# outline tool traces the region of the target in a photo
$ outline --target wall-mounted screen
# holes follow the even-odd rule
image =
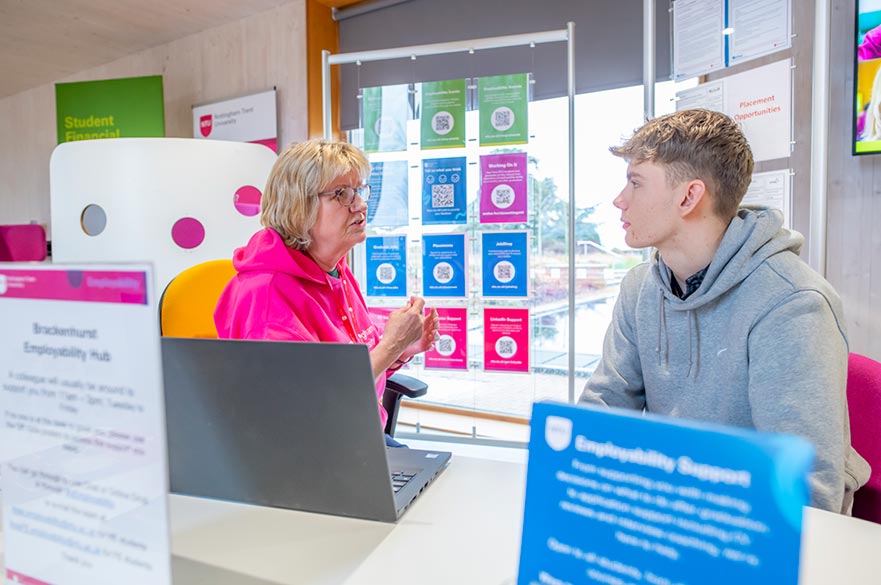
[[[854,154],[881,153],[881,0],[856,0],[856,25],[854,63],[855,72],[854,93]]]

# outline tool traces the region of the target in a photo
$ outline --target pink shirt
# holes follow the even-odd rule
[[[254,234],[247,245],[234,251],[233,263],[238,272],[221,295],[214,316],[219,338],[357,343],[365,343],[371,351],[381,339],[381,332],[373,322],[356,281],[343,258],[338,265],[339,278],[326,274],[306,253],[288,248],[275,230],[267,228]],[[383,426],[388,416],[380,403],[388,373],[383,373],[375,383]]]

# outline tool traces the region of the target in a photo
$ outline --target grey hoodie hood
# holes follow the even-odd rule
[[[659,364],[669,362],[669,332],[667,328],[666,309],[688,312],[688,369],[685,375],[696,376],[700,367],[700,324],[695,310],[714,301],[742,282],[771,257],[782,252],[791,252],[797,255],[805,239],[798,233],[782,229],[783,215],[779,210],[767,208],[745,207],[731,221],[728,227],[699,288],[686,299],[681,299],[672,291],[671,272],[656,249],[652,252],[651,271],[659,289],[659,312],[656,351]]]
[[[783,229],[783,215],[779,210],[766,208],[740,208],[738,213],[731,221],[699,289],[683,301],[672,292],[670,271],[656,249],[652,254],[652,273],[666,298],[670,301],[672,310],[693,310],[716,299],[744,280],[770,257],[785,251],[798,254],[805,240],[799,233]]]

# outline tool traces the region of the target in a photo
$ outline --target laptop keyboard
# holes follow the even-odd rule
[[[402,471],[396,471],[391,473],[391,477],[393,488],[395,493],[397,493],[411,480],[415,477],[416,473],[410,473]]]

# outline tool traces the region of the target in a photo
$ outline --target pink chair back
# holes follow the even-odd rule
[[[0,225],[0,261],[42,261],[46,259],[47,253],[47,240],[45,231],[42,226],[33,224],[26,224],[22,225]]]
[[[859,454],[868,461],[873,469],[868,483],[856,492],[854,500],[853,516],[881,524],[881,363],[861,355],[852,353],[849,356],[847,388],[847,395],[851,426],[851,434],[852,444]]]

